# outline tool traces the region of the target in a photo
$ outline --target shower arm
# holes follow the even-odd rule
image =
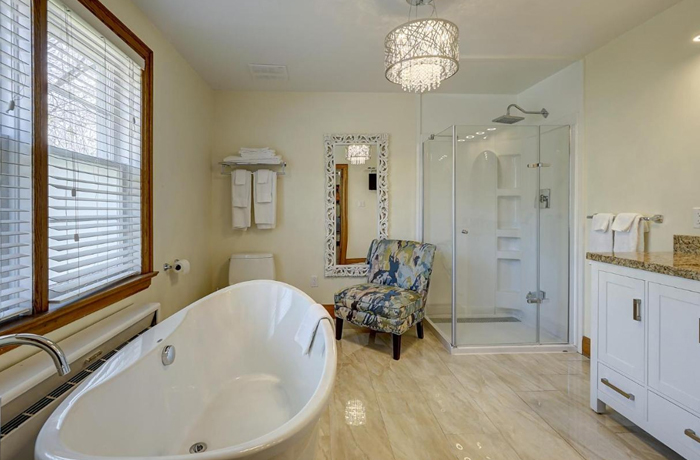
[[[547,118],[549,114],[549,112],[544,108],[540,111],[526,111],[516,104],[510,104],[507,108],[507,110],[506,115],[510,116],[510,112],[511,108],[515,108],[521,112],[525,114],[541,115],[545,118]]]

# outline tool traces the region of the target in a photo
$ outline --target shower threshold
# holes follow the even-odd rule
[[[522,322],[518,318],[510,316],[504,317],[466,317],[457,319],[457,323],[497,323],[518,322]],[[449,318],[433,318],[431,322],[438,323],[451,323],[453,319]]]
[[[451,323],[451,318],[430,318],[426,317],[424,323],[427,327],[433,331],[447,351],[451,354],[488,354],[521,353],[577,353],[578,351],[575,345],[568,343],[554,343],[512,342],[508,343],[507,339],[499,343],[487,343],[459,344],[453,347],[450,341],[450,334],[445,329],[445,325]],[[504,317],[490,317],[488,318],[459,318],[462,319],[479,319],[479,321],[457,321],[458,324],[483,323],[522,323],[519,321],[493,321],[502,319]],[[489,321],[481,321],[483,319]]]

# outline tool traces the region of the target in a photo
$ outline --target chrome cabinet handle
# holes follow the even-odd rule
[[[685,429],[684,434],[689,437],[693,440],[699,443],[700,443],[700,438],[693,430],[689,429]]]
[[[466,229],[462,229],[461,232],[463,234],[468,234],[468,230]]]
[[[641,321],[642,320],[641,313],[641,299],[633,299],[633,320],[637,321]]]
[[[631,401],[635,401],[635,396],[632,394],[626,392],[614,385],[610,383],[608,379],[606,378],[602,378],[601,381],[602,383],[610,388],[627,399]]]

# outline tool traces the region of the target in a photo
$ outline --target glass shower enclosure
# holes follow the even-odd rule
[[[423,144],[422,176],[423,180],[423,241],[435,244],[437,249],[425,317],[451,347],[569,344],[570,161],[570,126],[485,125],[481,126],[454,126],[432,137]]]

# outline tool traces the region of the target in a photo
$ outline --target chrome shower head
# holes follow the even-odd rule
[[[503,115],[492,120],[492,122],[499,123],[509,124],[513,124],[521,121],[525,119],[524,117],[515,116],[511,115]]]
[[[493,122],[509,124],[513,124],[524,120],[524,117],[510,115],[510,109],[515,108],[522,112],[526,114],[537,114],[541,115],[545,118],[547,118],[549,114],[547,110],[543,108],[541,111],[526,111],[517,105],[516,104],[512,104],[507,107],[507,111],[505,115],[496,118],[492,120]]]

